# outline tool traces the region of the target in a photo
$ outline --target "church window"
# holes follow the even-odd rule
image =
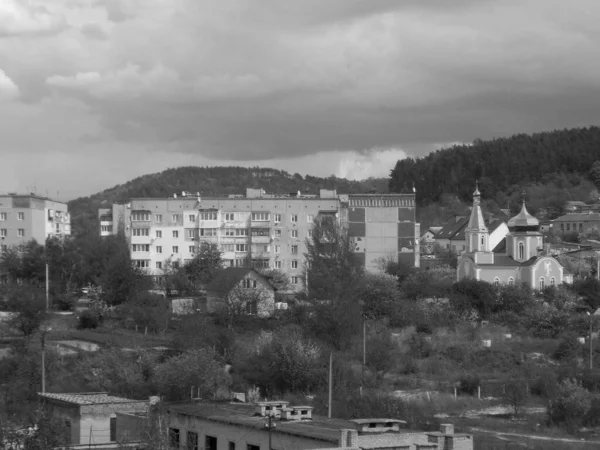
[[[545,278],[543,277],[541,277],[539,281],[539,289],[542,290],[545,288]]]
[[[511,286],[515,285],[514,284],[514,278],[512,277],[510,277],[508,281],[508,285]]]
[[[494,281],[493,283],[495,288],[499,288],[499,285],[500,281],[498,277],[495,277]]]
[[[552,277],[550,280],[550,286],[555,286],[555,277]]]
[[[583,224],[581,223],[579,223],[579,229],[581,232],[583,228]]]
[[[481,244],[483,247],[484,243],[484,238],[482,235],[481,240]]]
[[[519,242],[518,247],[518,259],[522,260],[523,258],[524,260],[524,244],[523,242]]]
[[[567,225],[566,230],[569,231],[570,231],[571,224],[569,223],[567,223]]]

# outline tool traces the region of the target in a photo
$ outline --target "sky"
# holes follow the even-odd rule
[[[387,176],[398,159],[422,155],[446,146],[514,134],[600,124],[600,2],[596,0],[186,0],[1,0],[0,9],[0,191],[36,192],[65,200],[94,193],[141,175],[183,165],[257,165],[317,176],[335,175],[356,179]]]

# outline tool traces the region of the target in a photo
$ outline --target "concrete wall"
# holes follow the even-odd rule
[[[275,291],[268,281],[257,273],[252,271],[247,274],[238,284],[231,289],[229,293],[207,292],[206,310],[210,313],[214,313],[227,307],[227,300],[235,302],[244,302],[249,299],[259,299],[257,306],[257,315],[260,317],[269,317],[273,315],[275,310]],[[257,283],[257,288],[244,288],[243,283],[245,279],[255,280]]]
[[[116,418],[116,412],[133,411],[146,411],[148,407],[147,402],[133,402],[129,403],[119,403],[91,405],[84,405],[80,406],[80,443],[85,444],[90,443],[106,443],[111,442],[110,437],[110,418]]]
[[[57,404],[47,403],[53,417],[58,419],[65,427],[70,439],[70,444],[81,444],[80,416],[79,405],[63,404]]]

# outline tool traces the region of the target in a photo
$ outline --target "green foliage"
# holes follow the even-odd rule
[[[589,171],[589,176],[592,181],[596,187],[596,188],[600,189],[600,161],[596,160],[591,166],[590,170]]]
[[[464,374],[459,381],[459,391],[465,394],[472,395],[477,394],[478,388],[481,384],[481,381],[477,375],[471,374]]]
[[[581,350],[581,345],[577,339],[577,335],[573,334],[567,334],[560,342],[558,347],[553,356],[553,357],[559,361],[565,362],[572,361],[580,354]]]
[[[96,314],[89,310],[85,310],[79,315],[77,327],[79,329],[95,329],[99,326],[101,322],[100,317]]]
[[[375,330],[375,331],[368,335],[366,342],[367,351],[366,354],[366,362],[369,369],[375,372],[379,380],[395,366],[394,353],[396,346],[393,340],[390,331],[386,328]]]
[[[402,282],[400,288],[406,297],[414,300],[424,298],[440,298],[447,297],[456,279],[456,274],[455,270],[448,267],[434,269],[416,271]]]
[[[583,299],[587,304],[592,311],[594,311],[600,307],[600,282],[595,278],[590,277],[582,280],[577,280],[574,287],[576,291]]]
[[[597,159],[597,150],[600,139],[600,127],[592,127],[524,135],[519,135],[487,141],[478,140],[472,145],[461,145],[437,151],[419,159],[407,158],[398,161],[391,174],[389,185],[391,192],[401,192],[405,184],[415,184],[418,203],[425,205],[440,200],[443,194],[457,194],[460,199],[470,202],[473,186],[465,181],[479,179],[485,170],[484,193],[487,198],[494,198],[499,205],[505,206],[508,200],[512,209],[516,211],[518,199],[514,194],[520,191],[523,184],[531,183],[545,184],[543,197],[533,192],[539,204],[531,205],[535,212],[538,207],[559,208],[569,199],[565,186],[572,188],[578,185],[589,184],[584,190],[586,198],[593,185],[582,177]],[[554,186],[553,190],[548,189],[550,184]],[[569,142],[568,149],[563,142]],[[560,172],[567,175],[553,175]],[[528,191],[528,199],[532,197]]]
[[[133,299],[119,306],[118,310],[121,315],[126,317],[142,330],[148,330],[155,333],[166,329],[169,323],[170,315],[168,304],[168,300],[164,299],[162,296],[150,293],[141,293]]]
[[[363,311],[366,316],[371,319],[378,319],[389,316],[400,295],[396,278],[390,275],[384,274],[375,274],[369,273],[364,275],[363,280],[359,288],[358,297],[363,307]]]
[[[30,336],[38,330],[46,317],[45,293],[42,289],[28,284],[19,285],[15,284],[9,284],[4,292],[6,301],[5,305],[7,309],[16,313],[9,321],[9,325],[20,332],[26,337]]]
[[[572,432],[579,426],[591,407],[591,400],[589,391],[582,387],[575,380],[566,379],[559,384],[556,395],[549,403],[548,408],[548,416],[551,423],[558,425],[564,424]]]
[[[494,304],[493,313],[511,312],[517,314],[521,314],[528,308],[534,305],[535,300],[532,289],[526,284],[523,283],[511,286],[505,285],[500,287],[498,301]]]
[[[519,416],[528,399],[529,395],[529,386],[527,380],[522,377],[516,377],[509,380],[504,387],[503,399],[509,404],[513,411],[514,414]]]
[[[216,276],[223,266],[222,253],[218,246],[213,243],[201,242],[193,259],[184,265],[185,273],[193,286],[204,287],[210,283]]]
[[[483,319],[487,319],[493,311],[496,303],[497,295],[496,289],[488,282],[472,279],[464,279],[455,283],[452,287],[450,295],[450,303],[457,313],[464,315],[469,314],[474,311]]]
[[[23,450],[45,450],[69,444],[70,442],[70,429],[66,427],[64,421],[52,414],[51,409],[42,407],[37,410],[35,416],[35,426],[33,432],[24,438],[23,445]]]
[[[543,338],[555,338],[563,334],[568,329],[570,317],[568,313],[564,311],[560,311],[553,307],[536,307],[529,307],[523,314],[523,323],[533,336]]]
[[[236,335],[231,329],[224,327],[217,326],[210,317],[196,314],[182,316],[175,324],[174,334],[172,342],[175,349],[182,351],[197,348],[212,348],[222,357],[228,359],[234,348]]]

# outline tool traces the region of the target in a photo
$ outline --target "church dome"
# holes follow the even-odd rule
[[[510,231],[539,231],[539,223],[538,219],[531,215],[527,210],[524,201],[520,212],[509,220],[507,225]]]

